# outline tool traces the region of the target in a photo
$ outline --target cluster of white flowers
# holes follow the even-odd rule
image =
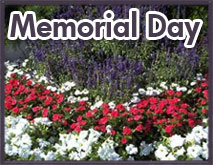
[[[58,88],[58,92],[61,92],[62,93],[70,91],[72,88],[76,86],[77,85],[73,82],[68,81],[64,83],[63,83],[59,89]]]
[[[199,126],[194,127],[191,133],[186,135],[186,142],[190,144],[191,144],[187,149],[187,154],[190,158],[198,160],[202,158],[201,157],[204,159],[208,159],[208,127],[204,128],[204,127],[197,125]]]
[[[47,147],[51,145],[52,144],[48,141],[44,140],[40,138],[38,138],[37,141],[39,145],[39,148],[36,148],[31,151],[30,150],[30,154],[34,156],[34,160],[55,160],[56,158],[56,153],[52,151],[47,151],[49,152],[45,153],[45,147]]]
[[[43,117],[39,117],[34,119],[34,123],[37,127],[38,124],[49,126],[53,123],[46,117],[45,118]]]
[[[30,154],[32,143],[32,141],[28,133],[30,129],[30,125],[28,121],[27,120],[20,117],[15,117],[9,116],[5,118],[5,153],[10,156],[18,156],[22,158],[28,158],[28,157]]]
[[[196,160],[207,160],[208,158],[208,127],[204,128],[205,127],[199,125],[195,127],[194,127],[192,131],[192,132],[187,134],[185,138],[179,135],[174,135],[169,138],[167,138],[167,143],[162,143],[158,146],[156,152],[155,150],[155,155],[157,159],[162,160],[178,160],[179,157],[187,157],[187,159]]]
[[[103,160],[122,160],[122,158],[117,152],[116,154],[115,148],[117,145],[114,141],[109,138],[108,138],[99,148],[97,152],[98,152],[99,157]]]
[[[138,148],[132,144],[128,144],[130,145],[127,145],[125,149],[126,149],[127,153],[130,155],[134,155],[138,153]]]
[[[71,103],[73,103],[81,101],[88,101],[89,99],[86,95],[90,94],[88,93],[90,92],[86,89],[84,89],[81,91],[77,89],[75,91],[74,89],[74,94],[68,97],[68,101]],[[70,86],[69,88],[71,89],[72,88],[75,86],[74,82],[68,82],[70,83],[69,87]]]
[[[197,73],[196,78],[194,78],[198,81],[205,81],[207,79],[201,74],[203,73]]]
[[[7,61],[6,63],[5,61],[5,66],[7,70],[7,72],[5,76],[6,80],[9,78],[10,78],[11,74],[15,73],[21,75],[25,74],[24,73],[21,69],[18,68],[18,64],[14,62],[11,62]]]
[[[133,97],[132,98],[130,102],[133,103],[137,103],[141,100],[140,97],[141,96],[156,96],[161,94],[162,93],[162,89],[157,88],[155,89],[152,87],[147,87],[146,89],[142,88],[138,89],[138,92],[132,94]]]
[[[67,153],[70,160],[80,160],[84,158],[89,154],[92,152],[92,147],[93,143],[97,142],[101,134],[101,133],[96,131],[92,129],[87,130],[89,131],[82,131],[78,134],[68,133],[70,134],[60,134],[60,138],[59,139],[60,143],[56,143],[54,147],[56,149],[56,153],[58,153],[62,156],[67,156]]]
[[[101,106],[104,102],[101,100],[96,102],[94,102],[96,103],[89,108],[93,109],[101,107]]]

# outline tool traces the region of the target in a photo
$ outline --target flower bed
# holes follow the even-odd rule
[[[6,63],[7,71],[5,89],[5,125],[6,159],[13,160],[120,160],[204,160],[208,159],[208,128],[207,124],[208,114],[208,88],[207,75],[203,76],[199,73],[194,81],[187,86],[182,86],[175,84],[168,85],[163,81],[158,88],[149,87],[145,89],[140,88],[137,93],[133,93],[132,98],[129,102],[123,103],[114,101],[104,102],[100,98],[94,100],[87,89],[79,89],[74,82],[67,82],[60,85],[56,84],[45,76],[41,76],[25,67],[27,64],[27,60],[21,65]]]

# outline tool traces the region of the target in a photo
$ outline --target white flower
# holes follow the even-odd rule
[[[179,91],[186,92],[187,90],[187,88],[185,87],[177,87],[176,90]]]
[[[132,103],[138,103],[140,100],[141,99],[137,97],[133,97],[131,100]]]
[[[126,146],[126,150],[129,155],[133,155],[138,153],[138,148],[133,145],[134,144],[130,144]]]
[[[37,139],[40,147],[43,148],[51,144],[49,142],[39,138]]]
[[[162,90],[158,89],[154,90],[153,91],[153,95],[156,96],[161,94],[162,92]]]
[[[166,90],[168,90],[168,87],[166,86],[166,82],[161,82],[160,87]]]
[[[139,94],[143,95],[147,92],[142,88],[141,88],[138,90]]]
[[[196,82],[194,81],[189,84],[192,86],[196,85]]]
[[[157,147],[159,148],[155,151],[155,154],[156,158],[160,159],[165,158],[168,153],[168,148],[165,146],[161,144]]]
[[[77,102],[77,98],[74,96],[69,96],[67,100],[69,101],[67,102],[73,103]]]
[[[89,91],[86,89],[85,89],[81,92],[85,95],[89,94]]]
[[[81,101],[88,101],[90,99],[88,97],[84,97],[79,99]]]
[[[166,157],[166,160],[176,160],[175,156],[171,153]]]
[[[29,130],[30,130],[30,126],[29,122],[25,119],[21,118],[20,116],[16,117],[9,116],[5,118],[5,152],[10,156],[17,156],[21,158],[25,158],[25,159],[29,157],[31,148],[32,146],[32,142],[31,138],[28,134]]]
[[[44,76],[41,76],[38,81],[38,82],[42,83],[40,82],[47,83],[48,83],[48,78]]]
[[[116,105],[115,104],[114,102],[109,102],[109,104],[108,104],[110,109],[114,109]]]
[[[179,135],[173,135],[173,136],[169,138],[171,148],[172,147],[173,148],[181,146],[184,144],[184,138],[183,138]]]
[[[179,85],[175,83],[173,83],[172,82],[171,87],[176,87],[174,88],[179,87]]]
[[[140,94],[137,93],[133,93],[132,96],[136,97]]]
[[[34,161],[35,160],[41,160],[41,155],[43,152],[43,150],[39,148],[35,148],[35,149],[30,151],[30,155],[34,155],[35,157]]]
[[[187,156],[188,156],[194,159],[200,156],[201,153],[202,155],[202,148],[198,145],[192,145],[194,146],[189,146],[187,149]]]
[[[175,154],[177,155],[177,157],[182,155],[186,152],[185,151],[184,147],[181,147],[181,148],[177,150]]]
[[[27,80],[28,80],[32,77],[31,76],[30,74],[25,74]]]
[[[103,103],[103,101],[101,100],[97,102],[92,106],[91,105],[91,109],[93,109],[101,107],[101,106]]]
[[[199,126],[194,127],[192,131],[193,132],[191,132],[194,137],[194,140],[198,143],[200,143],[201,139],[204,139],[202,138],[207,139],[208,135],[208,134],[205,130],[204,132],[204,128],[202,126],[198,125]]]
[[[41,158],[43,158],[45,160],[55,160],[56,158],[56,153],[52,151],[49,151],[47,154],[41,153]]]
[[[83,93],[79,90],[76,90],[74,94],[77,96],[82,94]]]
[[[108,138],[99,148],[97,152],[101,159],[106,160],[121,160],[122,158],[115,152],[114,148],[116,144],[113,142],[115,141],[113,141]]]
[[[50,91],[54,92],[58,89],[55,87],[51,86],[47,86],[47,90],[52,90]]]
[[[194,136],[190,133],[188,133],[185,139],[186,142],[194,143]]]
[[[196,77],[196,80],[200,81],[203,80],[201,81],[207,80],[203,77],[202,73],[198,73]]]
[[[112,128],[112,126],[111,125],[107,125],[106,128],[107,133],[110,133]]]
[[[204,119],[201,121],[205,124],[209,123],[208,122],[208,119],[206,119],[208,118]]]
[[[209,150],[206,150],[202,151],[202,157],[206,160],[207,160],[209,156],[208,151]]]
[[[34,120],[34,124],[37,125],[39,124],[49,126],[53,123],[49,120],[49,119],[45,117],[46,118],[41,117],[36,118]]]

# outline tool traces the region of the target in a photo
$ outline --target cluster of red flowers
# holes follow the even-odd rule
[[[68,132],[73,131],[79,132],[83,129],[93,128],[102,132],[109,134],[110,136],[119,135],[123,144],[127,143],[129,137],[135,135],[142,137],[155,133],[157,135],[155,136],[164,135],[170,136],[176,133],[182,134],[182,133],[191,129],[197,124],[201,124],[202,116],[207,116],[208,102],[208,81],[201,81],[197,84],[189,98],[185,93],[183,98],[183,93],[179,91],[168,90],[159,96],[154,97],[150,96],[142,99],[139,103],[133,105],[128,109],[121,104],[117,104],[112,110],[106,102],[100,108],[90,109],[87,102],[83,101],[73,104],[67,102],[64,95],[48,90],[42,85],[38,83],[34,84],[24,76],[20,77],[13,73],[10,80],[5,86],[5,110],[6,114],[21,115],[32,121],[36,117],[47,117],[59,126],[67,130]],[[111,125],[110,129],[107,129],[107,125]]]

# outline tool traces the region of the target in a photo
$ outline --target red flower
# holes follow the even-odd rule
[[[109,112],[110,110],[107,108],[103,109],[103,112],[102,112],[105,117]]]
[[[32,115],[27,115],[27,119],[29,120],[32,119]]]
[[[9,76],[14,77],[17,75],[14,73],[13,73]]]
[[[77,120],[78,122],[82,120],[83,117],[80,115],[77,117]]]
[[[122,144],[126,144],[127,143],[127,139],[126,138],[122,138],[121,141]]]
[[[31,82],[33,81],[29,80],[25,83],[29,86],[33,83]]]
[[[58,105],[59,104],[63,101],[63,99],[65,98],[61,97],[57,100]]]
[[[207,103],[205,100],[201,100],[201,104],[204,105],[208,104]]]
[[[208,113],[207,112],[207,109],[204,108],[200,111],[204,114]]]
[[[158,101],[158,99],[154,97],[151,97],[149,98],[150,104],[156,104]]]
[[[106,124],[108,122],[109,118],[108,117],[104,117],[100,119],[98,123],[101,124]]]
[[[81,127],[79,126],[77,126],[74,130],[74,131],[79,132],[81,131]]]
[[[116,131],[115,130],[111,130],[111,134],[114,135],[116,134]]]
[[[86,125],[87,123],[87,121],[83,120],[81,121],[79,121],[79,125]]]
[[[190,106],[188,104],[184,103],[185,104],[181,104],[182,109],[183,108],[186,108]]]
[[[168,90],[167,93],[169,96],[172,96],[176,93],[172,90]]]
[[[182,96],[182,92],[178,91],[176,93],[177,96]]]
[[[72,129],[76,128],[77,124],[78,123],[72,123],[70,126],[71,130]]]
[[[64,110],[68,112],[72,109],[69,107],[65,107],[65,109]]]
[[[172,123],[171,125],[167,125],[165,128],[165,132],[169,134],[171,134],[172,130],[173,130],[174,126]]]
[[[61,122],[61,118],[64,116],[61,114],[54,114],[52,118],[53,122],[59,121],[60,122]]]
[[[208,82],[205,82],[200,85],[203,87],[208,87]]]
[[[14,107],[12,110],[14,114],[18,114],[20,111],[18,107]]]
[[[96,108],[91,111],[94,113],[95,113],[99,110]]]
[[[46,108],[44,108],[42,114],[43,117],[47,117],[48,115],[48,109]]]
[[[57,105],[52,105],[52,110],[56,110],[57,109]]]
[[[111,116],[114,117],[118,117],[119,116],[119,112],[115,110],[111,112]]]
[[[45,106],[47,106],[51,104],[53,100],[53,98],[51,97],[47,97],[44,103]]]
[[[129,135],[133,132],[132,131],[129,127],[125,126],[124,125],[123,131],[123,135]]]
[[[125,109],[125,107],[121,104],[117,104],[115,108],[121,111],[124,111]]]
[[[82,111],[86,110],[86,107],[84,106],[78,106],[80,107],[76,108],[76,111]]]
[[[107,103],[103,103],[101,106],[102,108],[107,109],[109,108],[109,105]]]
[[[136,115],[135,117],[134,115],[134,120],[137,121],[141,119],[143,117],[140,115]]]
[[[139,108],[143,108],[147,107],[148,103],[148,101],[147,100],[143,100],[137,104],[138,109]]]
[[[68,124],[67,120],[64,120],[63,123],[64,126],[67,126]]]
[[[191,128],[195,127],[195,121],[193,119],[189,118],[188,121],[188,123]]]
[[[127,118],[128,123],[129,122],[134,120],[134,118],[132,117],[128,117],[130,118]]]
[[[141,131],[143,128],[142,124],[140,124],[134,129],[137,131]]]
[[[205,98],[208,100],[209,96],[208,95],[208,90],[204,90],[203,93]]]
[[[87,105],[86,104],[86,102],[84,101],[80,101],[79,104],[83,106]]]
[[[180,109],[179,111],[184,114],[187,114],[189,112],[185,109],[181,108]]]
[[[135,115],[138,114],[139,111],[137,111],[139,110],[134,107],[131,107],[129,112]]]
[[[88,111],[87,113],[86,111],[86,117],[94,117],[94,113],[93,115],[92,111]]]
[[[34,107],[33,108],[33,112],[35,113],[42,109],[42,107],[38,106]]]
[[[200,93],[201,93],[202,89],[199,87],[195,89],[195,92]]]

